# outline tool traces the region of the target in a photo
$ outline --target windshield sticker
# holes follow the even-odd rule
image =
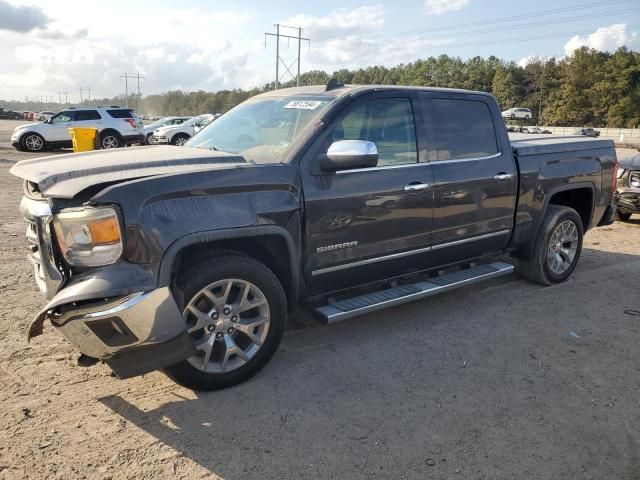
[[[314,110],[323,103],[322,101],[314,100],[293,100],[283,107],[289,109],[293,109]]]

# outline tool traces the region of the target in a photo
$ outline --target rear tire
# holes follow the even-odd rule
[[[555,205],[549,205],[538,233],[536,237],[531,258],[527,261],[521,260],[519,264],[519,271],[528,280],[545,285],[550,285],[563,282],[570,276],[578,262],[581,252],[583,240],[583,225],[580,217],[574,209],[567,207]]]
[[[211,391],[230,387],[243,382],[255,375],[268,363],[280,344],[286,324],[287,304],[283,288],[274,273],[263,264],[245,255],[230,253],[219,255],[197,263],[179,275],[178,284],[183,293],[184,302],[181,306],[187,328],[195,342],[198,353],[192,357],[165,369],[165,373],[180,385],[197,391]]]
[[[112,131],[107,130],[100,133],[100,149],[106,149],[119,148],[123,146],[122,140],[118,134]]]
[[[631,212],[627,212],[621,211],[622,210],[616,208],[614,214],[614,220],[624,222],[628,221],[632,215],[632,213]]]

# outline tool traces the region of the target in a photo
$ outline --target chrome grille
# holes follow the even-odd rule
[[[25,196],[21,201],[20,210],[27,224],[26,235],[30,251],[28,258],[33,266],[35,279],[39,288],[48,298],[52,298],[59,289],[64,279],[63,274],[57,266],[54,256],[54,252],[51,237],[50,225],[52,218],[52,212],[47,202],[30,199]]]

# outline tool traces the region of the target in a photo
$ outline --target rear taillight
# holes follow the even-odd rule
[[[611,191],[612,193],[616,191],[617,189],[617,174],[619,166],[619,162],[618,161],[615,157],[613,170],[612,174],[611,187]]]
[[[124,121],[130,124],[132,128],[136,128],[136,120],[132,118],[125,118]]]

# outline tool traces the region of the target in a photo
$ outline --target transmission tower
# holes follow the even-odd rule
[[[298,27],[294,27],[276,24],[276,34],[265,32],[265,47],[267,42],[267,37],[271,36],[276,38],[276,60],[275,83],[275,89],[278,89],[280,84],[280,64],[282,64],[286,70],[285,74],[287,73],[295,80],[298,87],[300,83],[300,69],[301,65],[300,61],[301,55],[301,46],[303,41],[307,41],[310,46],[310,39],[302,37],[302,28]],[[280,54],[280,38],[286,38],[289,40],[297,40],[297,59],[289,65],[282,58]],[[299,35],[295,36],[279,33],[281,28],[293,30],[297,30],[298,34]],[[297,63],[297,75],[294,75],[290,69]]]

